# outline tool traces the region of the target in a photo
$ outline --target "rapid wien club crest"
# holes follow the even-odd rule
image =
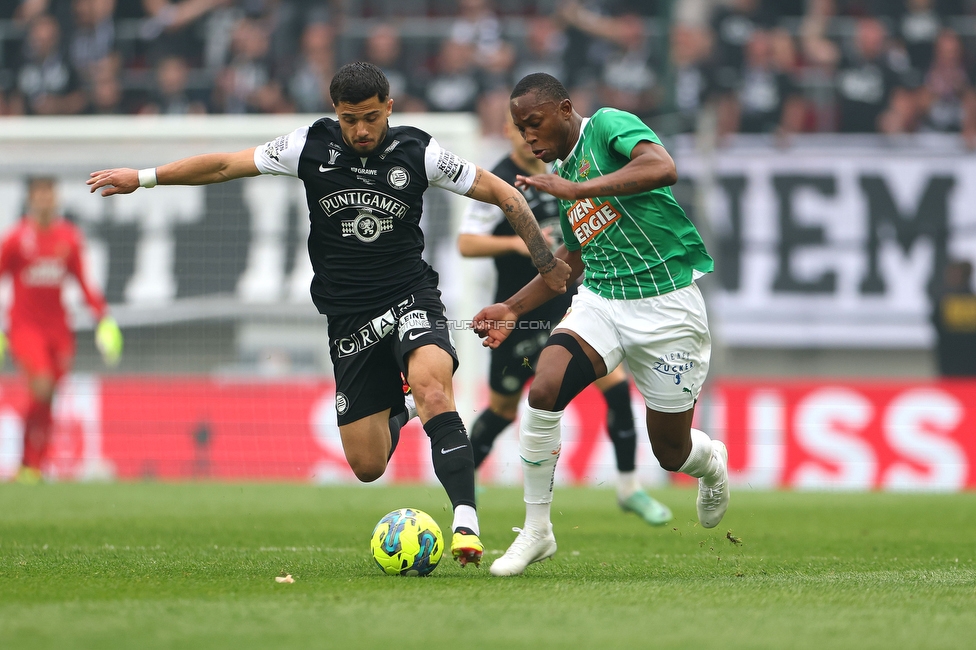
[[[371,242],[376,240],[383,232],[387,232],[393,229],[393,217],[380,217],[365,209],[358,209],[356,218],[349,220],[342,221],[342,233],[344,237],[349,236],[354,236],[361,241],[366,242]]]
[[[587,178],[590,171],[591,166],[589,161],[584,157],[580,162],[580,163],[577,175],[581,178]]]

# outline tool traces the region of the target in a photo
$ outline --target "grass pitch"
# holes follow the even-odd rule
[[[432,487],[316,487],[297,485],[160,484],[0,486],[0,648],[208,648],[616,648],[973,648],[976,630],[976,495],[825,494],[734,491],[730,511],[718,529],[707,531],[695,524],[694,491],[673,489],[654,492],[675,511],[675,522],[655,529],[617,510],[611,490],[557,488],[554,518],[559,551],[553,560],[531,566],[523,577],[491,578],[486,566],[506,548],[524,518],[519,489],[488,488],[481,496],[482,538],[488,550],[482,568],[462,569],[446,558],[429,578],[386,577],[373,563],[367,551],[371,527],[388,511],[405,505],[425,509],[447,530],[451,519],[443,491]],[[277,584],[273,578],[284,572],[295,576],[295,584]]]

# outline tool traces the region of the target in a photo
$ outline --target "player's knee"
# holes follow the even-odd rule
[[[552,411],[558,398],[559,393],[562,382],[562,378],[542,375],[537,375],[530,388],[528,396],[528,405],[533,408],[541,410]]]
[[[443,387],[436,383],[432,383],[419,388],[413,388],[418,410],[420,413],[428,418],[438,414],[455,410],[452,398]]]
[[[572,335],[564,332],[556,332],[549,339],[538,364],[543,370],[537,374],[530,391],[528,404],[534,408],[552,411],[563,411],[571,400],[596,379],[596,372],[593,364],[580,344]]]

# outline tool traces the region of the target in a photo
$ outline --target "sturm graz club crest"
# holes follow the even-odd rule
[[[387,178],[388,184],[395,189],[403,189],[409,184],[410,178],[409,174],[403,167],[395,166],[389,172]]]

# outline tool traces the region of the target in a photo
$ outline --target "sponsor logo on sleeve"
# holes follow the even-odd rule
[[[568,217],[577,240],[582,247],[620,218],[620,215],[608,201],[596,206],[593,199],[583,199],[575,203],[568,212]]]
[[[288,135],[280,136],[266,144],[265,151],[265,155],[270,158],[280,163],[280,154],[288,148]]]
[[[454,182],[457,182],[463,170],[463,161],[456,155],[443,149],[439,155],[436,167]]]

